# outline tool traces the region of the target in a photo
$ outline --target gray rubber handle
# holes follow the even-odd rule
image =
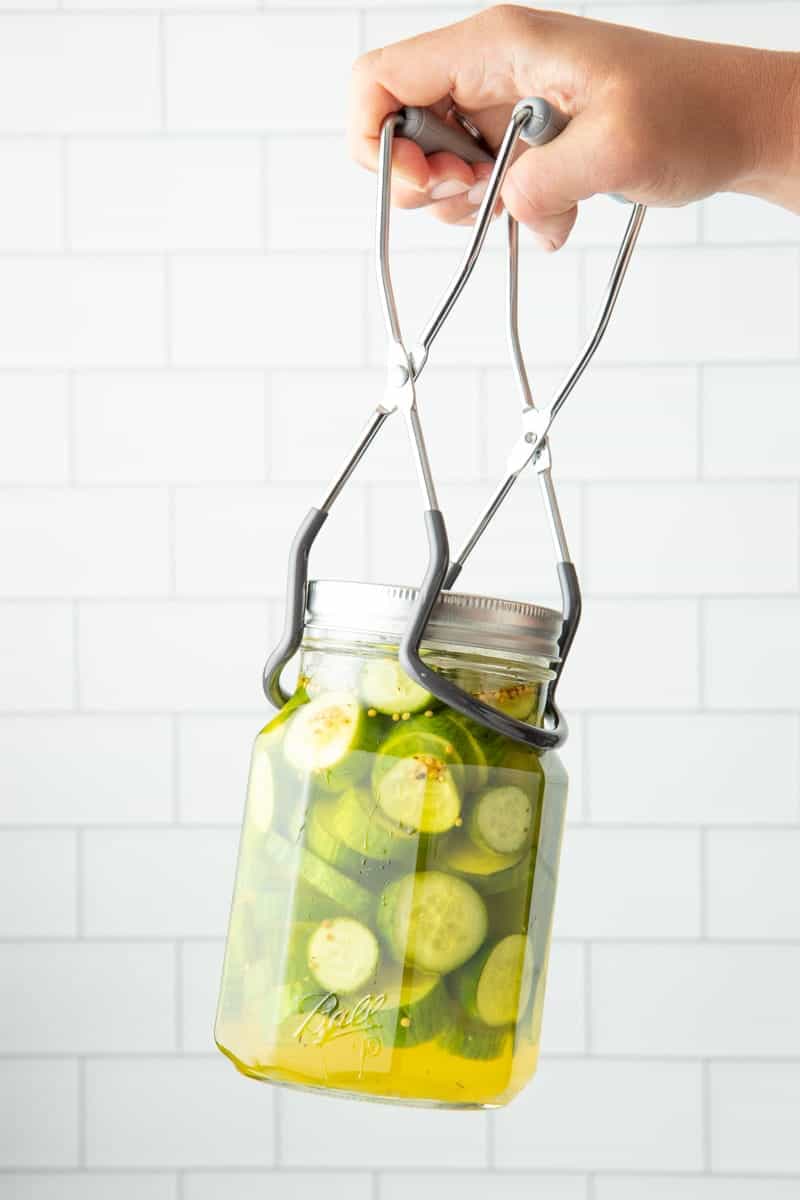
[[[427,108],[408,106],[401,110],[396,130],[397,134],[415,142],[426,155],[441,151],[450,151],[469,163],[484,162],[493,162],[493,156],[475,137],[455,124],[444,121]],[[531,111],[528,120],[521,130],[520,137],[531,146],[541,146],[553,140],[568,124],[569,118],[540,97],[522,99],[515,107],[515,114],[523,109]]]
[[[541,146],[553,141],[569,122],[569,118],[542,98],[534,97],[520,100],[515,107],[514,114],[524,109],[530,110],[530,116],[520,132],[521,139],[531,146]]]
[[[473,136],[456,125],[444,121],[429,109],[418,107],[405,107],[400,114],[400,119],[396,127],[396,134],[413,141],[421,148],[426,155],[442,151],[452,152],[468,163],[493,162],[493,157]]]

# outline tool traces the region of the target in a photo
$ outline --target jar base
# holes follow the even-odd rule
[[[329,1077],[323,1083],[275,1064],[246,1063],[218,1041],[217,1047],[233,1064],[239,1073],[259,1082],[320,1095],[392,1105],[463,1111],[493,1110],[507,1105],[535,1073],[539,1048],[529,1045],[523,1053],[524,1061],[516,1062],[509,1073],[504,1072],[502,1080],[495,1078],[489,1086],[484,1079],[482,1088],[474,1077],[460,1086],[466,1094],[463,1100],[452,1094],[422,1095],[423,1080],[408,1078],[404,1089],[395,1076],[391,1092],[387,1086],[390,1082],[375,1075],[361,1079],[356,1084],[354,1079],[335,1081]],[[481,1064],[465,1062],[465,1071],[474,1074]],[[439,1083],[442,1092],[451,1091],[450,1086]]]

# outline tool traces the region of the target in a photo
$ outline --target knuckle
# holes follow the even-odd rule
[[[518,6],[511,4],[496,4],[479,14],[479,20],[486,23],[493,32],[504,33],[514,33],[519,29],[522,18],[522,11]]]
[[[354,61],[352,67],[352,75],[359,80],[375,78],[377,71],[377,67],[381,54],[381,50],[375,49],[360,54]]]

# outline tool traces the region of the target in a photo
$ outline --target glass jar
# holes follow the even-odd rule
[[[299,680],[295,694],[255,740],[215,1031],[216,1043],[240,1071],[253,1078],[360,1098],[458,1108],[497,1106],[508,1102],[534,1074],[537,1063],[555,889],[566,802],[567,775],[555,751],[540,754],[444,707],[400,670],[396,650],[416,593],[412,588],[320,581],[310,586]],[[541,723],[561,626],[560,613],[536,606],[445,592],[433,612],[422,651],[431,665],[471,693],[531,724]]]

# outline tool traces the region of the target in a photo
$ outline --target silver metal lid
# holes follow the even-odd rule
[[[562,626],[562,614],[552,609],[522,602],[468,594],[444,592],[435,606],[426,633],[425,641],[488,650],[525,657],[534,656],[551,661],[558,660],[558,640]],[[307,621],[311,628],[354,633],[365,633],[399,638],[406,629],[418,591],[415,587],[317,579],[308,586]]]

